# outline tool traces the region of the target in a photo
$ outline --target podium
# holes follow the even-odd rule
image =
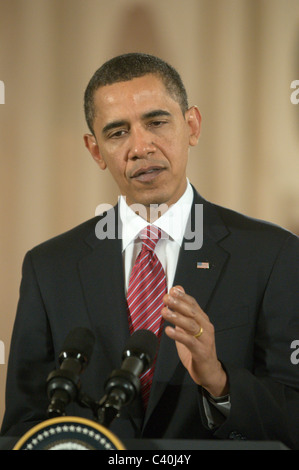
[[[246,450],[289,450],[285,445],[277,441],[246,441],[224,440],[199,440],[145,439],[124,439],[122,440],[127,450],[119,452],[128,452],[131,456],[133,451],[139,452],[140,451],[164,451],[177,452],[186,450],[192,452],[202,450]],[[13,437],[0,437],[0,450],[12,450],[19,438]]]
[[[248,441],[226,440],[191,440],[153,439],[149,440],[145,439],[133,439],[131,440],[122,440],[128,450],[166,450],[173,451],[188,450],[192,451],[205,450],[289,450],[285,445],[277,441]]]
[[[211,440],[197,439],[159,439],[135,438],[127,439],[118,437],[106,427],[93,421],[84,418],[71,416],[69,417],[58,417],[45,420],[29,429],[22,437],[12,437],[6,436],[0,437],[0,450],[108,450],[120,455],[124,452],[131,455],[140,451],[146,451],[151,455],[159,455],[159,451],[168,451],[170,455],[178,455],[179,452],[185,451],[190,452],[189,456],[196,451],[207,450],[289,450],[286,446],[280,442],[274,441],[254,441],[238,439],[222,440],[215,439]]]

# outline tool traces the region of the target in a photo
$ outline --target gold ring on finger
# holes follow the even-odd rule
[[[199,332],[195,335],[194,336],[195,338],[199,338],[202,334],[203,333],[203,329],[201,326]]]

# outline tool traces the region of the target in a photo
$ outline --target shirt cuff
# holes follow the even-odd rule
[[[221,397],[215,397],[211,396],[207,391],[202,390],[203,405],[209,429],[212,429],[221,425],[226,419],[229,415],[231,407],[230,395],[226,395]]]

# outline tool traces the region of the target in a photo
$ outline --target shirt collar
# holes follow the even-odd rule
[[[156,220],[154,224],[158,227],[172,239],[181,245],[185,231],[186,226],[191,207],[193,200],[193,191],[188,179],[187,182],[187,187],[184,193],[179,200],[166,211],[161,217]],[[140,231],[148,225],[147,221],[135,213],[127,204],[124,197],[122,195],[119,199],[120,214],[120,218],[122,222],[122,245],[123,251],[137,237]]]

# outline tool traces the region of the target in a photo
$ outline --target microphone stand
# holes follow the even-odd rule
[[[48,377],[47,382],[47,393],[51,402],[48,408],[48,416],[56,416],[65,415],[65,407],[72,401],[76,401],[80,406],[91,409],[95,420],[104,426],[108,428],[115,418],[119,417],[122,407],[131,403],[140,392],[140,381],[139,377],[143,371],[147,369],[152,362],[156,352],[157,339],[155,335],[148,330],[139,330],[130,338],[130,342],[123,354],[123,360],[121,368],[113,371],[104,386],[105,394],[103,398],[97,402],[82,392],[79,377],[86,360],[81,353],[76,353],[74,357],[72,352],[69,352],[70,357],[64,352],[62,353],[60,369],[51,373]]]
[[[127,405],[132,402],[139,392],[140,388],[140,381],[138,377],[128,371],[119,369],[112,372],[112,373],[106,383],[105,388],[105,394],[101,400],[97,402],[84,393],[80,392],[77,399],[79,405],[90,409],[93,413],[94,419],[100,424],[108,428],[114,420],[115,418],[119,417],[122,407]]]

